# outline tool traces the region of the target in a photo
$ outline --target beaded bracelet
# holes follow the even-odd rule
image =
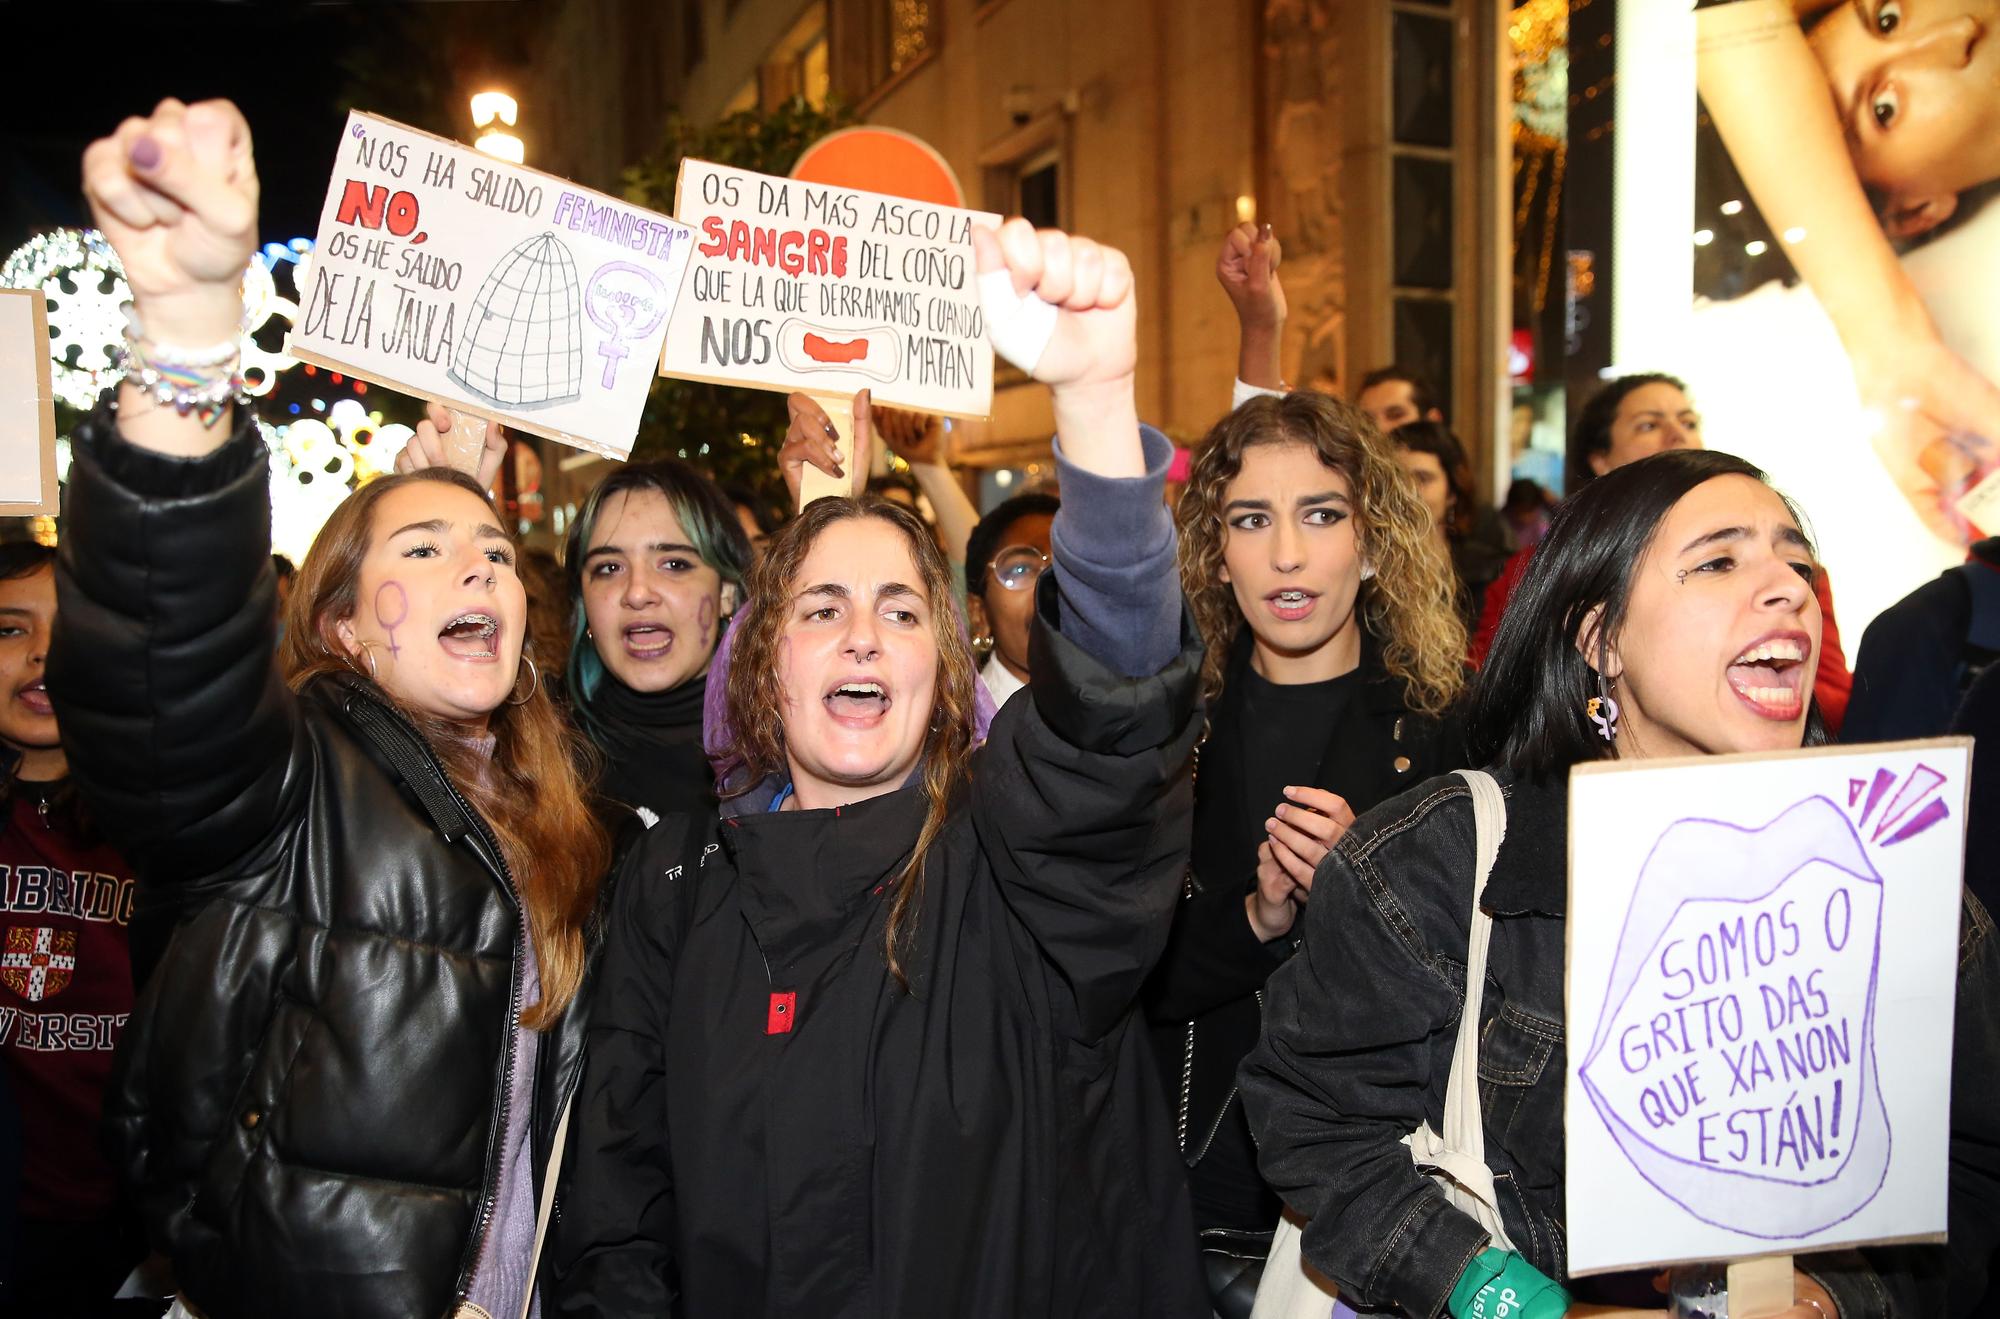
[[[129,305],[126,311],[128,330],[124,358],[126,375],[161,406],[172,405],[181,416],[195,411],[205,426],[213,426],[232,402],[242,398],[241,341],[234,339],[197,350],[159,343],[146,338]]]

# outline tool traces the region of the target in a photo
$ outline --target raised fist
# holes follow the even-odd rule
[[[1121,251],[1055,230],[1037,230],[1018,216],[994,231],[975,225],[973,235],[980,274],[1006,270],[1019,306],[996,306],[989,296],[986,308],[997,348],[1009,338],[1005,321],[1037,315],[1034,297],[1055,309],[1053,327],[1031,363],[1033,377],[1057,389],[1093,386],[1129,380],[1136,368],[1136,302],[1132,269]]]
[[[236,334],[241,316],[240,283],[254,248],[259,189],[248,125],[233,104],[219,99],[189,106],[168,98],[148,117],[127,118],[111,136],[92,142],[83,156],[83,186],[96,224],[120,256],[147,338],[196,350],[227,341]]]
[[[1239,323],[1244,328],[1273,330],[1284,324],[1288,307],[1278,274],[1283,249],[1268,224],[1261,227],[1248,222],[1237,225],[1226,235],[1216,263],[1216,276],[1235,308]]]

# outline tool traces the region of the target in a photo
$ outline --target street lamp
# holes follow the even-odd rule
[[[501,91],[489,90],[472,95],[470,105],[474,128],[488,129],[473,143],[477,150],[515,164],[524,164],[524,146],[521,139],[494,124],[495,119],[510,128],[516,124],[519,106],[513,96]]]

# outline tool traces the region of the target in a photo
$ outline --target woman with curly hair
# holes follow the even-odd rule
[[[1360,813],[1414,783],[1464,764],[1460,728],[1450,712],[1464,682],[1465,630],[1456,608],[1453,569],[1433,537],[1430,516],[1368,416],[1331,396],[1303,391],[1252,399],[1219,422],[1197,449],[1178,513],[1182,585],[1207,649],[1202,685],[1212,711],[1197,775],[1192,863],[1169,948],[1149,987],[1148,1006],[1190,1176],[1208,1280],[1219,1315],[1247,1314],[1280,1205],[1260,1177],[1233,1077],[1259,1036],[1263,982],[1292,951],[1291,931],[1322,857]]]
[[[819,498],[775,535],[753,571],[725,673],[728,777],[721,816],[663,818],[620,871],[551,1250],[552,1316],[597,1319],[652,1316],[917,1316],[1129,1315],[1205,1319],[1180,1171],[1165,1155],[1169,1118],[1152,1073],[1137,1000],[1172,920],[1190,835],[1187,766],[1198,731],[1199,644],[1181,623],[1171,528],[1160,497],[1171,446],[1138,426],[1133,390],[1136,325],[1129,265],[1116,252],[1014,219],[996,236],[975,230],[990,321],[993,280],[1056,305],[1052,338],[1016,363],[1052,387],[1064,500],[1050,533],[1053,564],[1039,579],[1029,682],[976,740],[977,679],[948,563],[930,531],[910,510],[875,496]],[[795,416],[780,463],[864,476],[871,410],[861,398],[847,466]]]

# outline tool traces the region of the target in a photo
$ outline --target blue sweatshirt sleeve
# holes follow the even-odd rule
[[[1180,651],[1181,596],[1176,560],[1174,527],[1163,500],[1165,476],[1172,457],[1172,444],[1158,430],[1141,426],[1146,472],[1140,477],[1109,478],[1083,470],[1067,461],[1058,436],[1055,451],[1063,500],[1051,532],[1061,631],[1093,658],[1128,677],[1146,677],[1160,672]]]

